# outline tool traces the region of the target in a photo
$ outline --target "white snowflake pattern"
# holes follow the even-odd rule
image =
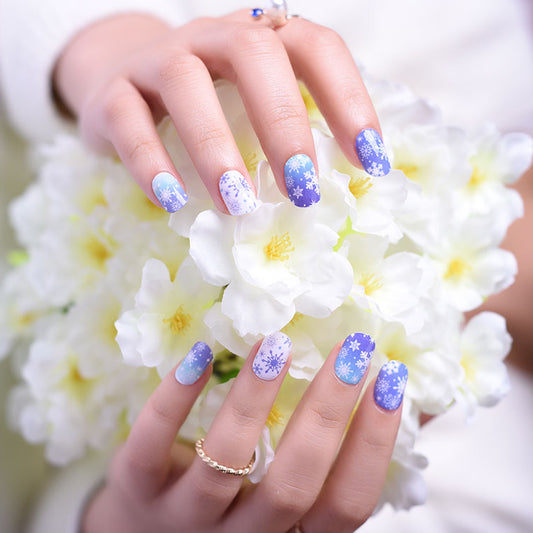
[[[356,340],[352,340],[351,342],[350,340],[350,349],[353,351],[358,350],[360,347],[360,342]]]
[[[372,176],[382,176],[384,175],[383,164],[374,161],[374,162],[369,166],[368,171]]]
[[[342,347],[339,352],[338,355],[339,358],[341,359],[345,359],[348,355],[349,352],[348,351],[346,348],[347,347]]]
[[[387,380],[382,379],[378,379],[376,382],[375,389],[377,393],[381,394],[385,394],[389,389],[389,384]]]
[[[159,194],[161,203],[165,203],[174,202],[175,200],[173,192],[169,187],[161,189],[161,190]]]
[[[396,385],[393,387],[396,392],[401,395],[405,390],[407,383],[407,376],[403,376],[399,378],[398,379]]]
[[[305,165],[305,159],[300,156],[296,155],[298,156],[293,156],[288,162],[288,167],[290,171],[296,171],[300,169],[301,167]]]
[[[347,378],[352,374],[352,370],[349,364],[349,363],[343,361],[339,363],[336,367],[336,371],[337,375],[341,378]]]
[[[371,145],[366,143],[364,144],[359,145],[358,150],[358,154],[361,159],[368,159],[375,155],[375,153]]]
[[[391,360],[384,365],[383,370],[389,375],[391,375],[399,372],[400,366],[401,363],[399,361]]]
[[[294,197],[298,199],[302,197],[303,195],[303,190],[302,188],[298,186],[299,187],[294,188],[293,193],[292,193]]]

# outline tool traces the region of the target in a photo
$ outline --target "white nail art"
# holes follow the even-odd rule
[[[255,357],[252,368],[255,374],[260,378],[264,380],[273,380],[279,375],[288,358],[292,347],[292,343],[288,336],[280,332],[277,332],[265,337]]]
[[[258,203],[253,191],[248,182],[239,171],[231,170],[224,173],[219,180],[219,188],[223,199],[231,215],[237,216],[249,213],[253,211],[257,208]]]

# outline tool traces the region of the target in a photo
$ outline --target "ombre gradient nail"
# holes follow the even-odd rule
[[[373,339],[369,335],[362,333],[355,333],[348,336],[345,340],[337,356],[335,364],[335,374],[344,382],[350,384],[357,384],[363,377],[369,365],[375,346]]]
[[[177,179],[168,172],[159,172],[154,178],[152,182],[152,188],[161,205],[167,212],[172,213],[177,211],[183,207],[188,201],[188,196],[187,194]]]
[[[195,343],[176,370],[175,377],[178,382],[184,385],[190,385],[196,382],[201,376],[213,359],[213,355],[211,349],[206,343],[200,341]]]
[[[257,208],[258,203],[254,193],[250,185],[241,173],[235,170],[231,170],[224,173],[219,180],[219,189],[223,200],[230,214],[236,216],[243,215],[253,211]]]
[[[252,367],[254,373],[260,378],[264,380],[273,380],[279,375],[285,364],[292,348],[292,343],[288,336],[280,332],[276,332],[264,338],[264,339],[254,359]]]
[[[377,405],[387,410],[394,410],[399,407],[402,401],[408,378],[408,371],[406,366],[398,361],[392,360],[384,364],[379,373],[375,383],[374,392],[374,398]]]
[[[376,177],[386,175],[391,171],[391,166],[382,140],[379,134],[376,130],[368,128],[362,131],[356,138],[355,148],[358,156],[365,171],[372,176]]]
[[[304,154],[293,155],[286,163],[284,173],[289,198],[297,207],[307,207],[316,203],[320,200],[320,190],[317,176],[315,168],[311,158]]]

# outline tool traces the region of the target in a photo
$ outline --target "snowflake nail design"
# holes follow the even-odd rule
[[[287,360],[292,347],[292,343],[288,336],[280,332],[277,332],[265,337],[254,359],[252,368],[254,373],[260,378],[264,380],[274,380],[280,373]]]
[[[335,374],[344,382],[350,384],[357,384],[363,377],[369,365],[375,346],[374,340],[369,335],[361,333],[355,333],[348,336],[345,340],[337,356],[335,364]]]
[[[394,410],[398,408],[402,401],[408,378],[408,371],[406,366],[402,363],[398,361],[388,361],[381,369],[376,380],[374,391],[374,398],[377,405],[387,410]]]
[[[178,382],[184,385],[190,385],[196,382],[201,376],[207,367],[213,359],[213,355],[211,349],[206,343],[199,341],[192,348],[183,360],[176,370],[175,377]]]
[[[237,216],[249,213],[257,209],[258,203],[254,193],[248,182],[240,172],[232,170],[224,173],[219,180],[219,187],[221,195],[231,215]]]
[[[370,128],[362,131],[356,138],[355,147],[357,154],[366,172],[375,177],[387,175],[391,171],[391,166],[382,140],[378,132]]]
[[[152,182],[152,188],[161,205],[167,212],[172,213],[182,208],[188,202],[188,195],[176,178],[167,172],[159,172],[154,178]]]
[[[289,198],[297,207],[307,207],[316,203],[320,200],[320,191],[316,171],[312,161],[306,154],[298,154],[291,157],[285,164],[285,180]]]

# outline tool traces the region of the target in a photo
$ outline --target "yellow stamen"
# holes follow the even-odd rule
[[[469,360],[466,356],[464,356],[461,361],[460,363],[465,373],[465,377],[466,381],[473,381],[476,371],[474,366]]]
[[[280,425],[284,422],[284,417],[277,406],[274,404],[269,414],[266,423],[271,429],[274,426]]]
[[[90,235],[85,242],[85,249],[89,257],[92,261],[96,268],[103,270],[108,259],[110,259],[113,255],[113,250],[114,244],[109,238],[107,243],[100,239],[95,235]]]
[[[406,177],[412,181],[417,182],[420,178],[419,174],[420,170],[419,166],[412,163],[406,163],[404,164],[395,164],[395,168],[396,168],[402,171]]]
[[[187,330],[190,326],[192,321],[192,315],[188,314],[183,311],[183,307],[181,304],[172,317],[170,317],[163,320],[163,323],[171,325],[170,326],[171,331],[175,334],[180,334]]]
[[[475,189],[476,188],[480,185],[486,180],[486,176],[485,175],[478,167],[474,167],[474,168],[469,181],[467,184],[467,188],[471,189]]]
[[[268,259],[274,261],[285,261],[289,259],[289,254],[295,250],[294,245],[293,247],[288,231],[280,237],[274,235],[268,244],[264,248],[264,252],[267,258]]]
[[[456,280],[462,277],[471,270],[471,266],[467,262],[460,258],[455,258],[450,261],[447,271],[444,275],[444,279],[454,279]]]
[[[368,296],[383,287],[383,278],[379,277],[372,273],[368,274],[363,274],[360,279],[359,284],[363,286],[366,294]]]
[[[350,180],[349,187],[350,191],[355,198],[359,199],[364,196],[368,193],[373,184],[370,177],[363,177],[353,178],[353,176]]]
[[[244,162],[247,169],[250,174],[254,174],[256,172],[259,161],[257,154],[254,152],[247,152],[243,157]]]

